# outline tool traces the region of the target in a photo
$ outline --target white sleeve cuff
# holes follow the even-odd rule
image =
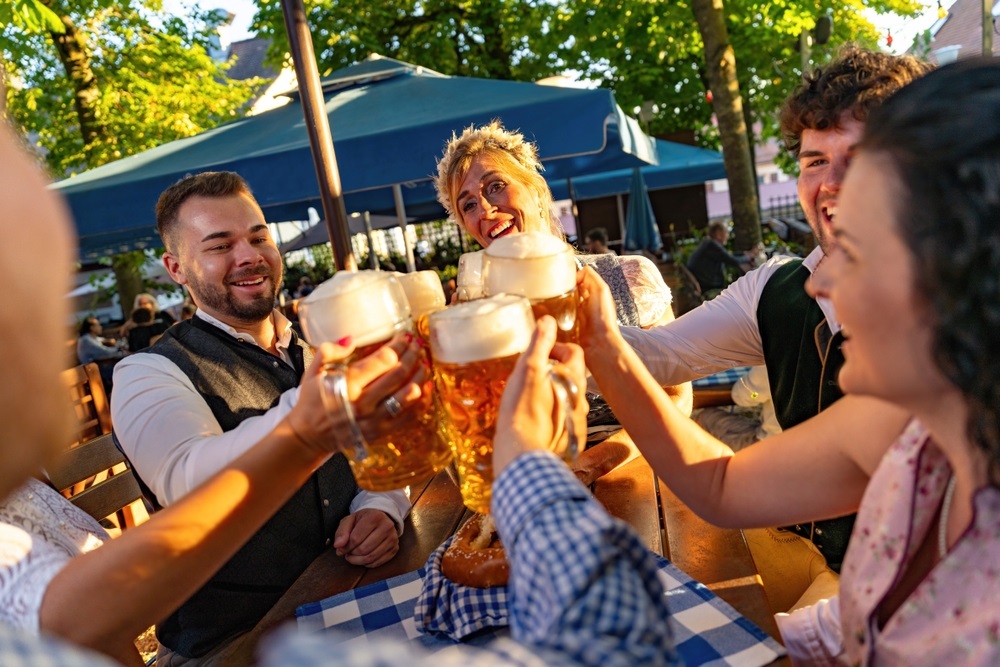
[[[793,663],[803,663],[822,666],[835,666],[840,664],[836,657],[843,652],[843,645],[839,614],[839,600],[836,596],[828,600],[822,600],[812,605],[796,610],[790,614],[780,613],[774,616],[784,644]]]
[[[405,518],[411,507],[408,488],[404,490],[378,493],[360,490],[351,502],[350,510],[352,514],[362,509],[377,509],[387,514],[395,522],[398,535],[402,535]]]

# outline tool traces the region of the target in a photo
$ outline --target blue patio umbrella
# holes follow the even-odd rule
[[[656,143],[658,164],[640,167],[647,191],[701,184],[707,181],[726,178],[722,154],[718,151],[657,139]],[[572,178],[572,197],[579,201],[629,193],[634,175],[631,167],[602,173],[586,175]],[[570,199],[570,189],[566,180],[548,179],[554,200]]]
[[[629,193],[629,202],[626,217],[625,226],[624,249],[633,251],[642,250],[657,253],[663,246],[662,239],[656,222],[648,192],[642,173],[639,168],[634,168]]]
[[[348,212],[395,213],[394,186],[399,186],[407,217],[443,217],[430,181],[447,138],[471,124],[483,124],[496,117],[537,143],[547,176],[563,178],[656,162],[655,144],[621,111],[609,90],[548,87],[531,83],[448,76],[388,58],[374,58],[334,73],[322,83]],[[208,170],[236,170],[250,183],[268,221],[305,219],[308,206],[319,206],[319,192],[302,110],[296,93],[289,104],[256,116],[240,119],[189,138],[175,141],[61,181],[54,186],[66,196],[76,221],[83,259],[159,244],[153,210],[159,192],[185,175]]]

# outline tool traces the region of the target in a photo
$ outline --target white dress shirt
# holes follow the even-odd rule
[[[783,256],[774,258],[735,281],[718,296],[669,323],[647,330],[634,327],[621,327],[623,337],[635,350],[656,380],[663,386],[678,384],[734,367],[764,365],[764,358],[757,318],[757,307],[765,285],[777,269],[794,258]],[[818,302],[834,334],[841,329],[829,299],[820,298]],[[812,274],[825,256],[818,246],[802,262]]]
[[[224,468],[271,432],[297,403],[299,387],[283,392],[277,405],[263,414],[246,419],[235,428],[224,432],[204,399],[187,376],[170,360],[160,354],[138,353],[127,357],[115,366],[111,411],[117,437],[128,458],[163,506],[169,505]],[[381,510],[393,518],[400,533],[411,504],[405,491],[377,493],[360,490],[351,503],[350,509],[352,513],[364,508]],[[277,311],[273,312],[278,352],[286,362],[291,363],[288,349],[291,342],[291,323]],[[199,310],[194,315],[248,343],[258,344],[251,335],[240,332]]]

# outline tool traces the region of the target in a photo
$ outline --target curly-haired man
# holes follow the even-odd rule
[[[829,233],[843,177],[870,111],[909,82],[925,74],[931,66],[912,57],[891,55],[849,46],[834,61],[806,77],[781,110],[781,125],[785,146],[799,162],[798,192],[801,205],[819,246],[804,259],[775,258],[733,283],[720,295],[673,322],[647,331],[627,328],[622,332],[660,383],[673,385],[733,367],[766,365],[778,422],[787,429],[817,414],[842,396],[836,380],[843,358],[839,349],[840,326],[829,300],[811,297],[806,288],[810,276],[818,269],[833,239]],[[834,570],[839,570],[853,523],[854,515],[792,527],[800,535],[812,541]],[[767,586],[767,554],[759,554],[750,536],[751,545]],[[782,598],[794,604],[802,586]],[[789,605],[777,602],[775,607],[781,611]]]

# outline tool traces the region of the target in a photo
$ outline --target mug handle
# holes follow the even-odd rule
[[[568,463],[574,461],[583,449],[581,435],[576,427],[573,417],[573,408],[581,397],[581,391],[575,382],[550,363],[548,375],[556,398],[564,414],[564,423],[562,428],[556,431],[549,449],[553,451]],[[567,437],[567,444],[565,450],[559,451],[557,447],[564,433]]]
[[[325,365],[322,371],[322,397],[324,405],[329,412],[340,415],[347,424],[349,434],[352,441],[350,445],[354,455],[348,457],[357,463],[363,461],[368,455],[365,439],[356,419],[349,397],[347,385],[347,369],[346,365],[337,364]]]

